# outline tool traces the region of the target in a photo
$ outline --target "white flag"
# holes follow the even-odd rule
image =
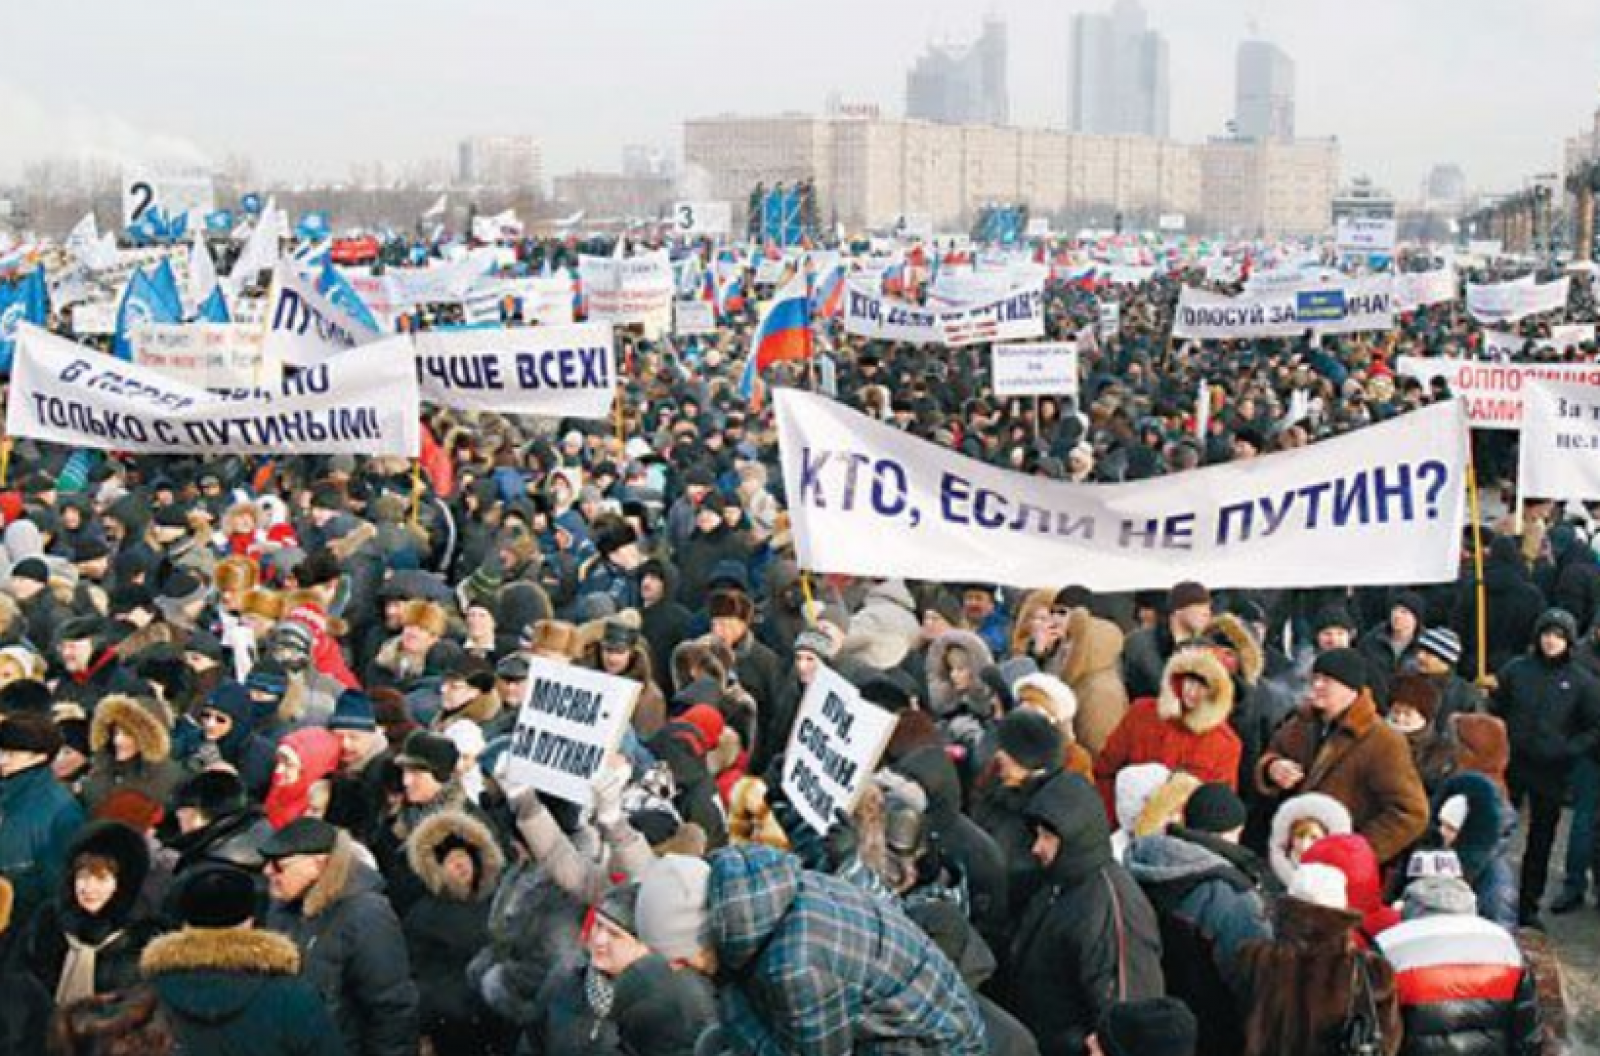
[[[278,210],[274,201],[270,198],[229,276],[230,292],[237,295],[246,284],[257,279],[261,272],[272,269],[278,262],[280,255],[280,239],[287,236],[287,216]]]
[[[422,220],[430,219],[444,215],[447,208],[447,195],[441,194],[438,198],[422,215]]]
[[[379,334],[317,292],[314,283],[302,277],[286,262],[280,261],[275,267],[267,305],[265,354],[270,358],[294,367],[309,367],[330,359],[345,351],[378,340]]]
[[[206,301],[218,284],[218,277],[214,261],[207,245],[202,231],[196,230],[190,253],[187,280],[187,299],[189,303],[186,307],[192,312]]]

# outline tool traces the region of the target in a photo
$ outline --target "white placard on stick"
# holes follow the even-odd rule
[[[897,724],[898,716],[864,700],[853,685],[830,669],[821,665],[803,698],[787,748],[782,778],[782,789],[808,826],[825,835],[841,810],[848,814],[875,769]]]
[[[585,807],[592,801],[591,781],[609,753],[617,749],[641,691],[640,683],[584,668],[537,658],[530,660],[527,688],[507,752],[507,780],[512,787],[528,786]]]
[[[1076,396],[1079,390],[1077,346],[1072,343],[1037,343],[1033,344],[997,344],[993,345],[992,366],[994,390],[997,396]]]
[[[675,333],[679,336],[695,336],[715,334],[717,330],[715,312],[715,307],[710,301],[690,300],[679,300],[674,302],[675,318]]]
[[[1600,410],[1600,388],[1580,383],[1532,379],[1524,391],[1524,407],[1518,476],[1519,488],[1524,495],[1561,500],[1589,500],[1600,498]]]

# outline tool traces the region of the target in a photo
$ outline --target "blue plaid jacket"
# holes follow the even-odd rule
[[[710,923],[722,976],[732,984],[722,987],[722,1023],[733,1051],[758,1056],[984,1056],[988,1044],[975,997],[933,942],[891,902],[876,898],[842,879],[803,870],[797,858],[763,846],[739,845],[712,854],[709,896]]]

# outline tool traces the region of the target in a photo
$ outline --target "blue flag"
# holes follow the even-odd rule
[[[329,301],[374,331],[380,331],[381,327],[356,290],[330,260],[324,260],[316,285],[317,291],[327,297]]]
[[[225,323],[231,322],[231,316],[220,285],[213,287],[211,292],[199,307],[197,319],[204,322]]]
[[[297,225],[296,232],[297,237],[305,241],[317,241],[328,237],[330,226],[330,216],[328,212],[319,210],[304,213]]]
[[[230,233],[234,227],[234,219],[232,211],[224,209],[208,213],[205,218],[205,225],[208,232],[219,233]]]
[[[0,372],[10,374],[18,328],[24,322],[43,327],[47,324],[49,309],[48,295],[43,267],[36,267],[19,281],[0,285]]]
[[[132,349],[129,335],[134,328],[145,323],[177,323],[182,321],[181,309],[173,306],[160,289],[141,268],[136,271],[126,287],[118,312],[112,352],[120,359],[131,360]]]
[[[180,319],[183,314],[182,298],[171,263],[170,258],[163,257],[152,273],[151,281],[162,297],[169,311]]]

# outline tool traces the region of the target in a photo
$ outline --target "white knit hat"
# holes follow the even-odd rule
[[[1443,825],[1448,825],[1459,832],[1467,819],[1469,811],[1469,803],[1464,795],[1457,794],[1446,798],[1438,810],[1438,821]]]
[[[641,879],[636,908],[637,936],[643,943],[670,960],[687,960],[710,945],[709,916],[707,900],[711,868],[704,860],[683,855],[666,855],[650,865]]]
[[[1288,891],[1288,896],[1331,909],[1348,909],[1347,881],[1344,873],[1335,867],[1319,863],[1300,864]]]

